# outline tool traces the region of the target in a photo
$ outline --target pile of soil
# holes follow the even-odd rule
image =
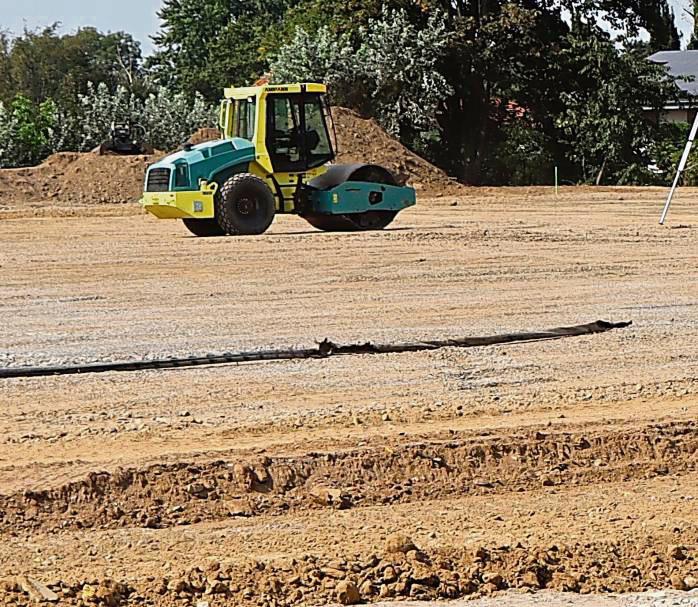
[[[407,183],[418,190],[441,191],[458,188],[458,184],[443,171],[411,151],[390,135],[372,119],[364,118],[354,111],[346,108],[334,107],[332,113],[336,130],[338,149],[337,163],[348,164],[361,162],[375,164],[388,168],[402,184]],[[202,128],[192,135],[188,142],[194,145],[220,138],[220,131],[213,128]]]
[[[138,201],[142,193],[144,173],[149,164],[156,161],[161,155],[122,156],[64,152],[52,155],[39,166],[19,169],[0,169],[0,208],[12,206],[18,203],[42,203],[49,202],[80,205],[132,203]],[[421,192],[444,192],[460,187],[441,170],[409,150],[386,132],[373,120],[363,118],[351,110],[339,107],[333,109],[339,149],[337,163],[361,162],[377,164],[388,168],[401,183],[408,183]],[[219,130],[207,128],[193,134],[188,142],[195,144],[219,138]]]
[[[407,183],[419,191],[442,191],[459,186],[446,173],[411,151],[390,135],[372,119],[365,119],[352,110],[340,107],[334,107],[332,112],[337,134],[339,152],[336,162],[344,164],[359,162],[377,164],[390,170],[401,183]]]
[[[63,529],[99,529],[141,526],[154,529],[193,524],[202,521],[223,521],[231,516],[254,517],[328,508],[342,509],[452,498],[463,494],[490,495],[548,487],[560,487],[652,477],[665,462],[656,453],[665,452],[675,474],[691,472],[698,441],[695,421],[658,423],[636,430],[624,429],[593,433],[544,434],[538,431],[519,435],[517,445],[508,444],[512,437],[500,438],[451,440],[446,448],[437,444],[391,446],[389,460],[382,457],[386,446],[343,451],[328,461],[325,455],[314,454],[204,463],[180,462],[106,472],[92,472],[84,479],[40,491],[23,491],[0,497],[0,533],[23,530],[53,532]],[[597,465],[602,461],[609,463],[605,468]]]
[[[649,540],[643,545],[637,542],[617,541],[572,544],[477,546],[438,551],[421,551],[409,537],[395,534],[388,537],[382,550],[369,554],[356,554],[344,559],[324,559],[308,554],[302,558],[271,561],[250,558],[240,563],[226,562],[224,558],[199,562],[185,569],[172,571],[167,577],[149,576],[147,580],[83,579],[78,578],[53,580],[46,585],[25,575],[0,580],[0,588],[10,604],[26,606],[50,600],[66,605],[158,605],[203,604],[215,607],[233,604],[249,607],[292,607],[299,604],[334,604],[351,605],[387,599],[437,600],[486,596],[511,588],[520,593],[545,589],[563,592],[589,593],[646,591],[658,586],[687,590],[687,584],[698,583],[693,571],[695,549],[665,545],[659,553]]]
[[[201,128],[191,135],[187,142],[193,145],[197,145],[198,144],[216,140],[220,138],[221,134],[219,130],[215,128]]]
[[[36,533],[60,538],[62,533],[98,530],[102,541],[109,542],[108,528],[172,529],[213,522],[225,533],[225,520],[238,519],[232,534],[250,534],[249,521],[267,516],[265,528],[281,528],[289,523],[280,517],[305,511],[331,522],[331,511],[386,507],[418,501],[432,504],[469,493],[493,498],[539,491],[541,487],[552,493],[571,485],[583,486],[669,475],[668,462],[675,479],[692,471],[697,438],[695,421],[651,422],[639,429],[593,430],[586,428],[559,433],[515,430],[516,435],[472,437],[443,441],[358,447],[344,452],[251,456],[245,459],[148,464],[144,467],[91,473],[84,479],[37,491],[27,489],[0,498],[0,534]],[[169,605],[206,603],[213,607],[235,604],[250,607],[292,607],[299,604],[355,604],[391,598],[429,600],[484,596],[512,588],[524,593],[542,589],[579,593],[637,592],[670,587],[684,592],[698,587],[696,569],[698,546],[696,533],[689,523],[668,519],[674,528],[666,533],[630,528],[619,536],[580,540],[557,538],[513,543],[507,533],[496,543],[484,541],[464,528],[461,541],[424,551],[407,535],[393,531],[380,546],[370,542],[359,552],[344,552],[341,558],[318,554],[288,557],[272,532],[262,561],[233,553],[211,558],[192,552],[186,556],[186,566],[169,561],[162,569],[157,565],[145,575],[106,577],[78,572],[52,576],[45,586],[17,573],[0,579],[0,590],[16,605],[30,605],[43,594],[68,605]],[[526,528],[535,512],[514,510]],[[353,541],[336,535],[335,539],[345,550]],[[425,528],[435,524],[426,518]]]
[[[143,181],[146,167],[160,156],[132,156],[100,155],[93,153],[75,153],[65,152],[52,155],[41,164],[35,167],[0,170],[0,207],[18,202],[47,202],[82,204],[116,204],[137,202],[143,192]]]

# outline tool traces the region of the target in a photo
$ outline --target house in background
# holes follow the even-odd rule
[[[679,89],[679,93],[675,101],[666,105],[658,118],[661,122],[674,122],[693,123],[698,109],[698,50],[686,50],[684,51],[661,51],[652,55],[647,59],[658,64],[665,65],[672,76],[677,77],[676,84]]]

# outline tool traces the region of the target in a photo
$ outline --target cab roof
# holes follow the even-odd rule
[[[267,84],[259,86],[243,87],[230,87],[225,89],[224,93],[226,99],[243,99],[254,96],[256,97],[270,93],[300,93],[304,92],[319,93],[326,93],[327,90],[326,85],[319,83],[294,83],[292,84]]]

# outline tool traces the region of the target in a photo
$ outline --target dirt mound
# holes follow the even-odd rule
[[[442,191],[460,187],[445,172],[409,150],[379,126],[374,120],[364,118],[352,110],[336,106],[332,111],[337,133],[339,152],[336,162],[345,163],[362,162],[376,164],[386,167],[402,182],[413,186],[419,191]]]
[[[62,533],[78,530],[139,527],[165,529],[236,518],[234,536],[249,534],[249,520],[266,516],[266,527],[272,529],[264,558],[222,551],[208,556],[198,553],[194,544],[184,558],[167,556],[167,564],[136,576],[89,574],[77,570],[50,576],[43,594],[55,593],[67,604],[170,605],[201,600],[212,606],[234,604],[263,607],[329,603],[352,604],[390,598],[433,600],[486,595],[509,589],[528,591],[542,589],[586,593],[639,591],[671,587],[686,591],[696,586],[697,534],[688,523],[671,522],[674,528],[649,531],[628,518],[622,535],[582,541],[571,538],[549,540],[527,533],[522,541],[483,539],[464,528],[462,537],[435,548],[402,533],[391,533],[381,542],[334,557],[330,554],[286,554],[276,543],[287,514],[307,510],[330,527],[334,510],[359,510],[424,500],[431,504],[468,493],[493,497],[542,489],[553,495],[565,486],[599,484],[691,473],[695,470],[696,424],[691,421],[648,424],[632,431],[626,427],[593,431],[584,427],[572,432],[552,433],[532,431],[479,439],[412,443],[378,450],[358,449],[350,452],[258,457],[253,461],[157,464],[142,469],[92,474],[85,480],[42,492],[26,491],[0,499],[0,532],[9,538],[32,529],[60,538]],[[30,605],[37,586],[23,574],[24,564],[11,565],[0,587],[14,604]],[[119,562],[119,550],[153,550],[157,540],[146,538],[124,548],[122,538],[102,532]],[[514,515],[534,524],[534,512],[523,506]],[[609,504],[610,521],[622,521],[622,513]],[[608,515],[583,508],[585,519],[593,515]],[[350,539],[335,537],[344,547],[352,545]],[[202,527],[193,527],[192,534],[205,533]]]
[[[193,145],[215,140],[220,139],[221,135],[220,131],[215,128],[201,128],[191,135],[187,142]]]
[[[389,134],[373,120],[364,118],[352,110],[340,107],[334,107],[332,112],[336,130],[339,151],[337,159],[338,163],[350,163],[363,162],[381,165],[391,170],[401,183],[407,183],[419,190],[442,191],[459,187],[446,173],[411,151]],[[220,138],[220,130],[213,128],[202,128],[192,135],[188,142],[194,145]]]
[[[0,207],[10,208],[17,204],[54,202],[58,205],[65,204],[84,205],[133,203],[141,197],[145,169],[162,154],[150,156],[103,156],[93,153],[77,153],[65,152],[52,155],[39,166],[19,169],[0,169]],[[382,165],[392,171],[400,182],[409,184],[421,191],[447,191],[458,187],[445,173],[410,151],[383,130],[375,121],[363,118],[351,110],[337,107],[333,111],[339,146],[338,163],[364,162]],[[193,134],[188,142],[195,144],[220,138],[218,129],[204,128]]]
[[[360,162],[376,164],[386,167],[394,174],[401,183],[407,183],[419,190],[440,191],[458,189],[458,184],[443,171],[411,151],[390,135],[373,120],[364,118],[352,110],[335,106],[332,111],[335,124],[339,150],[336,162],[345,164]],[[202,128],[192,135],[188,142],[194,145],[220,138],[221,134],[219,130],[214,128]]]
[[[142,194],[144,173],[147,166],[156,160],[158,156],[102,156],[92,153],[66,153],[53,154],[39,166],[19,169],[10,169],[0,170],[0,206],[20,202],[28,203],[51,201],[58,203],[83,204],[87,205],[104,203],[115,204],[136,202]]]

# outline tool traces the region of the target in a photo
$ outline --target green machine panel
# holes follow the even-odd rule
[[[378,211],[399,211],[416,204],[416,194],[414,188],[403,186],[398,186],[376,183],[347,181],[327,190],[317,190],[310,193],[310,201],[314,212],[325,214],[337,214],[360,213],[373,210]]]

